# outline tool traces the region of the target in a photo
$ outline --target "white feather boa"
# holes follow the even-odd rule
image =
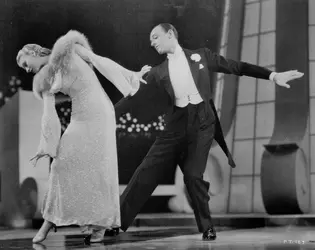
[[[61,88],[62,80],[62,76],[66,76],[71,68],[72,59],[74,58],[74,45],[79,44],[87,49],[92,51],[92,48],[88,40],[85,35],[79,32],[71,29],[68,33],[60,37],[56,42],[53,47],[51,55],[50,55],[48,64],[43,67],[33,78],[33,92],[37,98],[42,99],[42,93],[46,91],[50,91],[53,93],[57,92]],[[90,63],[88,64],[93,67]]]

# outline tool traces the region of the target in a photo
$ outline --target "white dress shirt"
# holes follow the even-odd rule
[[[173,54],[168,54],[169,65],[168,64],[171,83],[174,91],[175,97],[175,105],[179,107],[186,107],[190,103],[195,105],[201,103],[203,100],[200,95],[197,88],[192,75],[188,61],[182,48],[178,44]]]

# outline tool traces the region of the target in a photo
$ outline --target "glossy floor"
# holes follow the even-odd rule
[[[245,230],[235,230],[221,231],[217,233],[218,237],[216,241],[212,242],[205,242],[201,240],[201,235],[197,232],[195,228],[134,228],[128,232],[122,233],[117,238],[108,238],[101,244],[95,244],[88,246],[83,244],[84,235],[80,234],[77,229],[67,228],[59,230],[58,233],[50,233],[47,239],[41,244],[32,244],[31,239],[36,231],[32,230],[28,230],[0,231],[0,249],[33,249],[40,250],[45,249],[50,250],[54,249],[59,250],[89,249],[91,250],[102,249],[107,250],[116,249],[130,249],[134,250],[147,249],[171,249],[175,250],[180,249],[190,249],[231,250],[244,250],[249,249],[262,250],[266,249],[271,250],[290,250],[315,249],[315,227],[293,227],[262,228]]]

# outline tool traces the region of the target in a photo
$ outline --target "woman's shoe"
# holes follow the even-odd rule
[[[34,250],[46,250],[47,249],[46,246],[40,243],[34,243],[32,246]]]
[[[56,225],[50,222],[45,220],[42,226],[36,235],[33,239],[32,242],[36,244],[37,243],[39,243],[45,240],[49,232],[53,227],[54,229],[54,231],[57,232],[57,228]]]
[[[93,232],[94,233],[90,234],[84,238],[84,244],[89,245],[95,243],[100,243],[104,241],[104,230],[93,230]]]
[[[84,243],[85,245],[89,245],[95,243],[99,243],[103,242],[104,238],[102,237],[93,237],[93,235],[91,234],[89,235],[87,235],[84,239]]]

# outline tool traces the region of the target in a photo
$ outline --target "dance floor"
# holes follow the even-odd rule
[[[46,240],[41,244],[32,244],[31,239],[37,230],[14,230],[10,231],[0,230],[0,249],[33,249],[40,250],[45,249],[50,250],[87,249],[94,250],[129,249],[133,250],[150,249],[167,249],[180,250],[189,249],[230,250],[245,250],[249,249],[260,250],[266,249],[271,250],[290,250],[315,249],[315,234],[315,227],[299,227],[287,226],[285,227],[278,227],[234,230],[222,230],[217,233],[218,239],[213,242],[206,242],[201,240],[201,236],[193,227],[165,228],[133,228],[129,231],[121,234],[115,238],[107,238],[103,243],[90,245],[84,245],[83,241],[84,235],[79,232],[77,228],[63,228],[56,233],[51,232]]]

